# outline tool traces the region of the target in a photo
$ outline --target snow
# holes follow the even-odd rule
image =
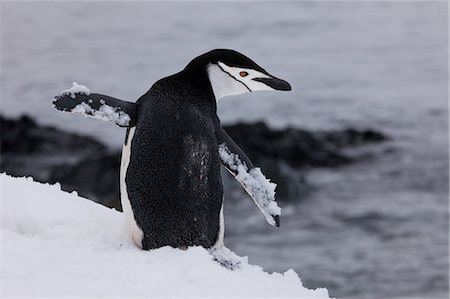
[[[129,126],[130,118],[128,114],[116,107],[112,107],[106,104],[104,100],[99,100],[102,104],[98,110],[92,108],[88,103],[82,102],[74,107],[71,111],[72,113],[79,114],[101,120],[111,122],[117,124],[121,126]]]
[[[62,96],[65,95],[69,95],[73,98],[75,99],[75,94],[78,93],[89,95],[90,95],[90,91],[86,86],[76,83],[78,82],[73,82],[72,85],[72,87],[68,89],[62,91],[60,95]]]
[[[88,104],[84,102],[82,102],[76,106],[70,111],[76,114],[79,114],[87,116],[93,116],[94,112],[94,109]]]
[[[260,168],[254,168],[248,171],[248,168],[240,159],[238,155],[231,152],[225,143],[219,145],[219,154],[223,162],[228,165],[230,169],[237,171],[236,180],[240,182],[249,195],[251,196],[255,203],[261,210],[269,224],[275,225],[274,215],[281,215],[281,210],[278,206],[275,200],[275,192],[276,184],[273,183],[263,175]]]
[[[225,249],[220,253],[210,254],[208,250],[200,247],[194,247],[184,250],[165,247],[150,251],[143,251],[132,244],[124,230],[124,218],[121,213],[80,197],[75,193],[62,192],[59,185],[50,185],[33,182],[31,178],[14,178],[1,173],[0,178],[2,189],[2,267],[3,297],[98,297],[245,297],[265,297],[328,298],[327,289],[310,290],[303,287],[301,281],[293,270],[280,274],[276,273],[270,274],[263,272],[260,267],[248,264],[246,259],[238,257],[229,250]],[[225,261],[239,262],[236,270],[229,270],[219,264],[221,257]]]

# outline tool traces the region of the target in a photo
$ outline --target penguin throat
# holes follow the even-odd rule
[[[230,74],[226,72],[217,65],[215,64],[209,64],[207,67],[207,71],[209,80],[215,97],[217,102],[221,98],[226,96],[243,94],[244,93],[249,92],[249,90],[243,83],[236,79]]]

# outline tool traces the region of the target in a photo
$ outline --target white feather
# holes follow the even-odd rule
[[[221,249],[224,245],[224,236],[225,226],[224,222],[223,205],[223,201],[222,203],[219,219],[220,220],[219,225],[219,231],[217,240],[214,246],[212,246],[216,249]]]
[[[226,96],[243,94],[251,91],[268,90],[274,90],[271,87],[261,82],[252,80],[256,78],[271,78],[269,76],[253,69],[238,67],[231,67],[219,61],[217,64],[209,64],[207,67],[208,76],[215,96],[216,100]],[[239,74],[246,71],[247,75],[243,77]]]
[[[209,78],[216,100],[217,100],[225,96],[233,95],[237,95],[249,92],[247,88],[241,83],[232,78],[232,77],[221,69],[218,65],[214,64],[210,64],[207,68]]]
[[[139,227],[134,217],[134,215],[128,195],[126,183],[125,179],[130,160],[132,139],[133,139],[136,127],[131,127],[126,142],[127,143],[123,146],[122,153],[120,173],[120,186],[121,200],[123,212],[127,226],[128,232],[131,239],[138,247],[142,248],[143,231]]]

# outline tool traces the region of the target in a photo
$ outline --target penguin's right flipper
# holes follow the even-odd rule
[[[58,110],[65,112],[69,112],[95,118],[113,123],[121,127],[131,127],[135,126],[137,118],[137,109],[135,103],[124,101],[105,95],[81,91],[75,92],[64,92],[54,98],[53,103],[53,107]]]

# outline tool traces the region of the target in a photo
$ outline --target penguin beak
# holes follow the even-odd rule
[[[269,77],[271,78],[254,78],[253,80],[260,82],[270,87],[275,90],[289,91],[291,90],[291,86],[290,85],[287,81],[274,77]]]

